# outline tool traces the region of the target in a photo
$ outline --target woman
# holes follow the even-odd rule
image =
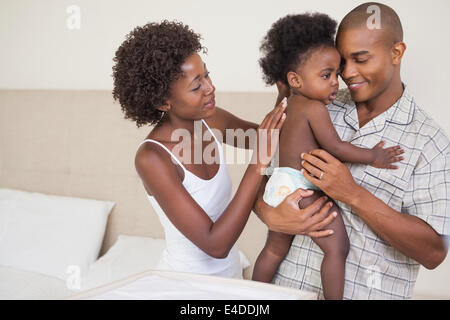
[[[139,145],[134,164],[148,194],[149,201],[157,213],[164,228],[167,246],[160,260],[159,269],[241,278],[242,274],[235,244],[246,223],[263,177],[262,173],[267,167],[275,151],[278,140],[276,134],[283,124],[285,103],[279,105],[265,117],[260,126],[240,119],[222,109],[215,106],[214,89],[205,64],[198,53],[203,49],[200,43],[200,36],[181,23],[164,21],[160,23],[151,23],[134,29],[117,51],[113,70],[114,84],[113,96],[121,105],[126,117],[136,122],[137,126],[156,124],[145,140]],[[226,129],[253,129],[258,132],[256,145],[268,151],[266,156],[255,152],[235,195],[231,200],[231,180],[225,163],[221,144],[211,128],[224,135]],[[200,147],[202,156],[209,150],[212,158],[220,160],[212,163],[203,157],[198,161],[192,156]],[[209,133],[213,138],[211,144],[204,144],[201,137]],[[187,132],[189,139],[179,139],[173,138]],[[201,128],[201,135],[194,135],[196,128]],[[248,140],[245,147],[251,147]]]

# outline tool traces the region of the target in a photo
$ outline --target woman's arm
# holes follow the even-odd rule
[[[221,108],[216,107],[216,113],[212,117],[207,119],[207,121],[210,126],[220,130],[224,138],[225,143],[234,147],[244,149],[249,149],[253,147],[251,139],[252,132],[254,133],[258,127],[258,124],[244,120]],[[277,86],[279,91],[275,106],[277,106],[281,104],[284,98],[288,98],[290,95],[290,89],[285,85],[280,82],[277,82]],[[233,134],[229,134],[227,140],[227,129],[230,129]]]
[[[324,150],[315,150],[308,154],[303,155],[304,162],[303,167],[308,171],[304,173],[305,178],[318,187],[330,197],[350,205],[355,212],[386,242],[405,255],[417,261],[429,270],[435,268],[444,260],[447,253],[444,237],[440,235],[429,225],[424,221],[414,216],[398,212],[387,205],[368,191],[356,183],[347,167]],[[321,172],[325,172],[321,179],[316,178],[321,176]]]
[[[234,197],[219,219],[214,223],[198,204],[194,200],[183,186],[176,169],[167,153],[158,146],[154,145],[147,145],[136,157],[135,166],[147,191],[153,195],[173,225],[190,240],[201,249],[211,256],[218,258],[226,257],[244,228],[251,210],[262,176],[261,172],[267,167],[274,152],[270,149],[273,130],[281,128],[284,120],[284,108],[280,106],[266,116],[259,128],[266,130],[268,136],[263,136],[267,141],[257,141],[258,145],[267,143],[269,151],[267,155],[259,155],[255,153],[256,161],[252,161],[246,171]]]
[[[206,119],[209,126],[218,130],[219,130],[224,138],[224,142],[229,145],[238,148],[244,149],[248,149],[253,148],[254,144],[252,139],[256,138],[255,132],[258,127],[258,124],[241,119],[229,112],[221,108],[216,107],[216,113],[210,118]]]
[[[379,168],[398,169],[398,167],[390,164],[404,159],[397,156],[397,151],[402,149],[398,146],[383,149],[384,142],[381,142],[372,149],[362,148],[355,146],[350,143],[341,140],[332,122],[327,108],[320,102],[313,101],[306,108],[305,114],[307,115],[309,124],[314,136],[321,147],[335,157],[344,162],[358,163],[370,165]]]

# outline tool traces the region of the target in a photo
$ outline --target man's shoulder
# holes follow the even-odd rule
[[[414,127],[414,131],[421,135],[424,138],[429,141],[440,141],[444,143],[448,144],[450,140],[449,139],[447,134],[444,130],[424,109],[413,101],[414,114],[410,125]]]
[[[416,106],[416,107],[413,125],[417,128],[417,132],[423,142],[422,152],[427,158],[429,160],[440,154],[444,156],[449,152],[450,142],[448,135],[442,127],[430,116],[420,106]]]
[[[447,134],[441,126],[426,112],[422,106],[418,105],[410,93],[406,92],[404,96],[408,97],[408,101],[411,105],[410,110],[412,114],[411,119],[403,131],[404,142],[408,141],[408,137],[414,136],[414,149],[420,152],[420,157],[424,162],[416,166],[418,168],[428,163],[434,159],[438,161],[443,157],[447,157],[450,149],[450,140]]]

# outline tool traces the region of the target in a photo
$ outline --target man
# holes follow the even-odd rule
[[[353,10],[341,21],[336,38],[336,44],[342,58],[342,78],[350,89],[341,91],[335,102],[329,106],[329,112],[341,139],[361,147],[371,148],[382,140],[389,146],[400,145],[405,152],[404,161],[400,162],[398,170],[383,170],[359,164],[345,166],[325,151],[315,150],[303,156],[303,166],[307,171],[305,175],[309,180],[337,202],[341,210],[351,245],[346,264],[344,299],[407,299],[411,298],[420,265],[433,270],[445,259],[447,252],[445,237],[450,234],[450,154],[449,139],[433,120],[418,106],[402,82],[400,75],[400,65],[406,46],[403,42],[403,31],[400,20],[394,10],[387,6],[377,3],[364,3]],[[306,232],[304,236],[296,236],[288,253],[273,280],[275,284],[316,292],[323,298],[320,278],[320,267],[323,255]],[[262,200],[263,185],[254,209],[271,230],[294,234],[299,229],[297,225],[288,226],[283,219],[293,219],[296,213],[294,197],[288,197],[283,204],[276,208],[269,207]],[[301,211],[296,212],[302,220]]]

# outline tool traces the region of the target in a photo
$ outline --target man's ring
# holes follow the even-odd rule
[[[323,170],[320,175],[319,180],[322,180],[324,174]]]

